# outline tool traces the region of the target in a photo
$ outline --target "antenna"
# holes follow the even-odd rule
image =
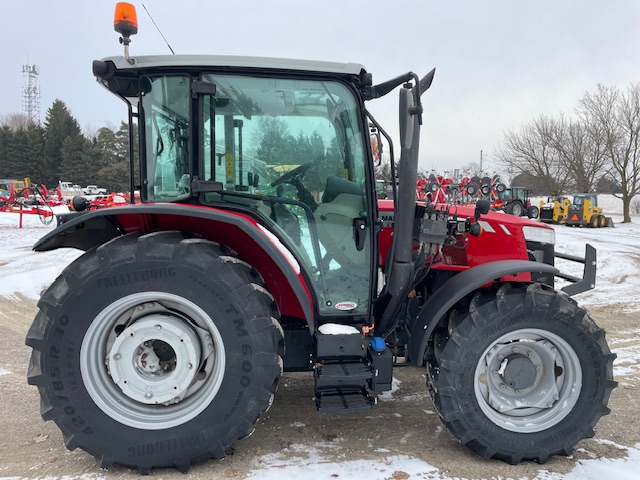
[[[22,69],[24,78],[23,91],[23,111],[27,116],[29,121],[37,125],[40,125],[40,90],[38,84],[38,67],[34,64],[29,64],[29,61],[27,57],[27,64],[23,65]]]
[[[156,28],[167,45],[171,52],[171,53],[175,55],[174,51],[164,36],[156,23],[152,17],[148,10],[144,4],[142,4],[142,5],[146,12],[149,16],[152,22]]]

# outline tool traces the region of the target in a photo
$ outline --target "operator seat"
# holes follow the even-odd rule
[[[352,264],[359,255],[357,251],[354,236],[354,219],[363,217],[365,208],[362,187],[355,183],[334,175],[328,175],[326,187],[322,197],[322,201],[314,212],[319,240],[327,252],[328,256],[344,267]]]

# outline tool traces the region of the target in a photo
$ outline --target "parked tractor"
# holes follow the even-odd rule
[[[515,464],[525,459],[544,463],[553,455],[570,455],[577,442],[593,435],[613,388],[613,358],[602,330],[570,296],[595,285],[595,250],[587,245],[582,279],[563,274],[554,265],[555,233],[549,225],[489,211],[489,201],[479,200],[475,207],[431,203],[414,198],[423,110],[421,95],[431,86],[434,70],[421,78],[411,72],[374,85],[371,74],[360,64],[198,55],[129,56],[130,37],[137,32],[135,9],[123,2],[116,8],[115,23],[125,54],[93,62],[93,72],[100,84],[127,104],[130,129],[131,199],[139,188],[141,202],[124,206],[75,212],[59,217],[59,226],[35,243],[36,252],[72,247],[86,252],[62,272],[40,299],[38,313],[25,339],[32,351],[27,380],[40,391],[42,418],[56,422],[69,449],[80,448],[95,456],[102,468],[121,463],[147,474],[155,467],[174,467],[185,473],[193,463],[224,456],[226,447],[251,433],[260,415],[271,407],[283,371],[307,371],[314,379],[312,396],[319,412],[362,414],[363,437],[378,395],[391,389],[395,365],[412,365],[417,376],[426,370],[428,390],[441,419],[453,436],[478,455]],[[375,159],[383,156],[371,149],[369,123],[386,132],[365,106],[398,88],[399,92],[399,182],[392,200],[376,198]],[[295,137],[312,139],[316,149],[289,149]],[[384,132],[384,143],[395,166],[393,139]],[[560,289],[553,288],[556,276],[566,284]],[[133,138],[133,123],[139,124],[139,139]],[[132,159],[139,146],[139,166]]]
[[[568,215],[568,208],[572,201],[568,197],[560,196],[549,196],[546,201],[540,201],[539,214],[539,220],[545,223],[564,224],[565,221]]]
[[[493,208],[497,210],[502,210],[506,213],[516,216],[526,216],[532,219],[538,218],[539,210],[537,206],[531,204],[529,196],[529,190],[523,187],[508,187],[499,192],[497,200],[493,204]]]
[[[593,228],[597,228],[613,226],[613,222],[611,218],[605,216],[603,208],[598,206],[597,194],[593,193],[575,194],[573,201],[568,207],[565,224],[569,226],[585,226]]]

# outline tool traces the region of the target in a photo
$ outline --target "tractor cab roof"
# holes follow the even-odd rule
[[[354,63],[347,63],[307,60],[264,57],[213,55],[197,55],[142,55],[131,59],[133,63],[129,62],[124,56],[107,57],[93,62],[93,72],[99,82],[115,94],[125,97],[137,96],[137,77],[142,72],[149,73],[161,71],[165,73],[175,70],[182,72],[192,70],[195,74],[204,71],[221,71],[228,70],[234,73],[268,71],[277,72],[281,74],[303,72],[314,75],[322,75],[337,76],[346,79],[357,77],[363,78],[366,73],[364,66]]]
[[[122,56],[105,57],[101,62],[112,62],[118,70],[136,70],[160,68],[177,68],[192,67],[205,68],[210,67],[245,68],[279,70],[318,72],[349,75],[358,75],[365,69],[361,64],[308,60],[267,57],[187,54],[181,55],[146,55],[136,56],[132,65]]]

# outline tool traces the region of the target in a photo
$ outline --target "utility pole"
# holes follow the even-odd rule
[[[483,152],[484,151],[480,150],[480,169],[479,176],[482,177],[483,175]]]

